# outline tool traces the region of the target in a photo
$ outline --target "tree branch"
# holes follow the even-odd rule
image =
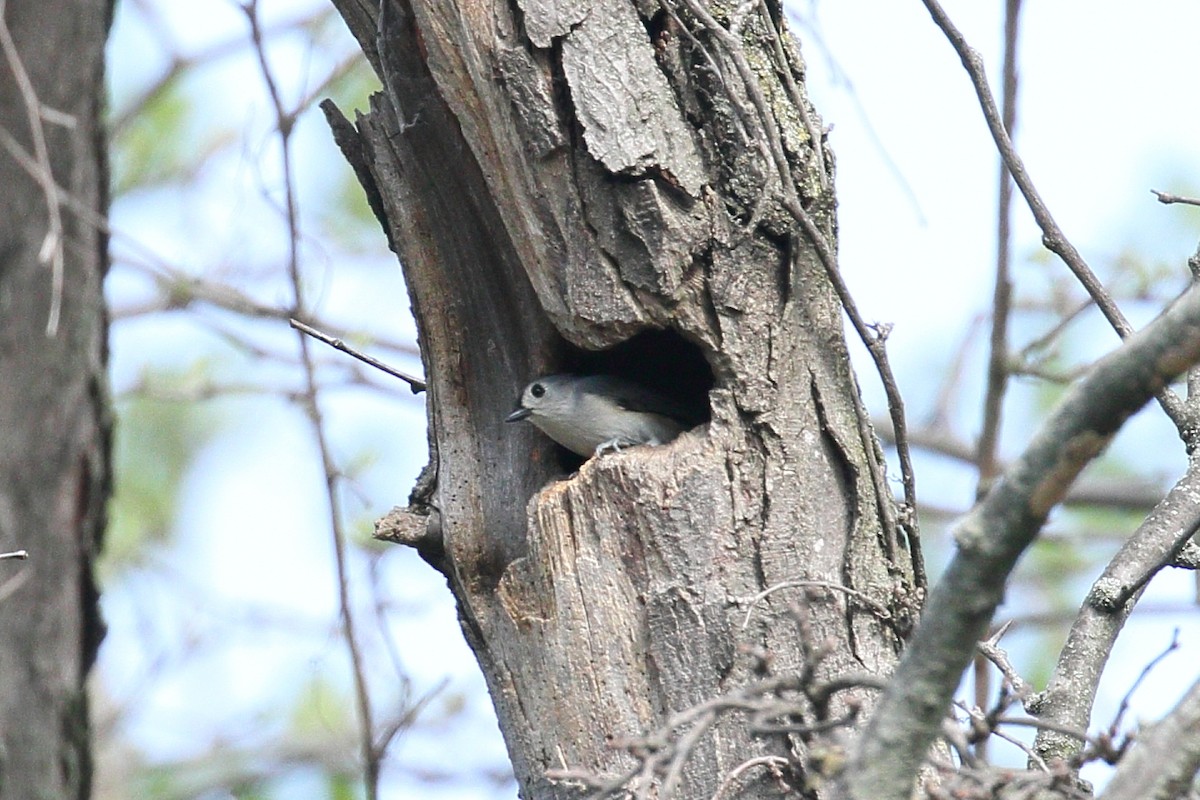
[[[1129,476],[1088,475],[1083,477],[1072,486],[1063,502],[1067,505],[1080,506],[1094,506],[1150,512],[1163,497],[1165,490],[1145,479]],[[968,464],[975,465],[976,452],[970,443],[957,437],[944,426],[937,426],[909,430],[909,441],[916,448]],[[882,416],[872,417],[872,426],[883,441],[890,444],[894,441],[894,433],[889,418]],[[929,512],[929,507],[922,505],[922,513]]]
[[[856,750],[851,765],[842,778],[849,796],[863,800],[900,800],[909,796],[911,783],[936,735],[959,679],[1003,595],[1006,578],[1082,468],[1101,452],[1124,422],[1169,381],[1200,359],[1200,290],[1192,288],[1147,327],[1131,336],[1119,349],[1096,364],[1087,377],[1077,384],[1045,423],[1027,449],[982,502],[961,523],[957,537],[959,549],[940,584],[932,592],[922,620]]]
[[[988,364],[980,433],[977,443],[977,468],[976,499],[985,495],[1001,472],[998,451],[1003,414],[1003,401],[1013,373],[1008,338],[1009,323],[1012,315],[1013,282],[1010,276],[1012,239],[1011,211],[1013,203],[1013,183],[1009,169],[1001,157],[999,166],[998,187],[996,263],[991,318]],[[1021,0],[1006,0],[1005,7],[1002,101],[1003,125],[1010,138],[1015,131],[1017,116],[1017,56]],[[991,674],[983,657],[978,655],[975,660],[974,681],[975,703],[982,708],[986,705]],[[986,759],[988,743],[986,736],[975,743],[975,755]]]
[[[423,380],[409,375],[371,356],[366,354],[347,344],[341,338],[329,335],[292,317],[289,321],[291,327],[359,360],[379,370],[408,383],[412,393],[416,394],[425,391],[427,386]]]
[[[374,739],[374,715],[367,681],[365,661],[358,637],[357,623],[350,597],[349,578],[350,570],[338,483],[340,475],[325,428],[316,373],[316,362],[312,355],[306,334],[298,332],[298,343],[304,378],[304,390],[301,405],[306,414],[322,464],[337,580],[338,598],[346,648],[351,666],[358,716],[360,753],[363,761],[363,781],[367,800],[377,800],[382,754]],[[279,87],[267,59],[257,0],[246,0],[241,7],[249,26],[251,41],[275,116],[284,186],[284,213],[288,234],[288,273],[293,295],[293,305],[288,314],[289,319],[306,318],[306,305],[300,267],[298,210],[292,159],[292,138],[297,112],[286,110]]]
[[[1120,762],[1100,800],[1174,800],[1186,796],[1200,768],[1200,681],[1196,681],[1171,713],[1143,734],[1139,743]]]
[[[47,206],[47,230],[39,256],[39,261],[51,265],[52,296],[45,331],[47,337],[56,337],[62,309],[63,284],[65,268],[64,229],[43,121],[50,111],[40,100],[22,60],[6,20],[5,1],[0,0],[0,49],[18,87],[29,127],[37,166],[35,175]],[[63,124],[75,124],[69,117],[63,120]]]
[[[1178,203],[1196,206],[1200,206],[1200,198],[1178,195],[1151,189],[1152,193],[1156,196],[1160,203],[1167,204],[1173,204]]]
[[[1146,576],[1162,568],[1187,540],[1200,516],[1200,466],[1194,458],[1185,474],[1124,544],[1096,581],[1076,616],[1046,689],[1027,704],[1028,710],[1046,720],[1076,726],[1086,726],[1101,676],[1116,638],[1134,608],[1128,588],[1145,585]],[[1042,731],[1034,745],[1042,758],[1069,757],[1078,751],[1078,742]],[[1185,527],[1189,536],[1179,536]]]
[[[1002,417],[1003,400],[1011,374],[1008,340],[1008,325],[1012,310],[1012,282],[1010,278],[1011,250],[1011,212],[1013,189],[1012,177],[1006,163],[1001,159],[998,190],[996,267],[992,307],[992,327],[989,345],[989,357],[981,433],[977,444],[978,496],[983,496],[1000,471],[997,453]],[[1009,0],[1006,4],[1003,95],[1003,126],[1011,138],[1016,124],[1017,69],[1016,60],[1021,0]]]
[[[1043,235],[1043,245],[1061,258],[1095,302],[1107,320],[1123,339],[1130,335],[1134,330],[1101,282],[1058,225],[1033,183],[1007,132],[988,83],[982,58],[966,41],[964,36],[955,26],[937,0],[922,0],[937,26],[941,29],[959,56],[973,84],[987,124],[999,152],[1027,203]],[[1190,436],[1191,423],[1179,397],[1164,386],[1157,395],[1160,405],[1175,424],[1185,442]]]

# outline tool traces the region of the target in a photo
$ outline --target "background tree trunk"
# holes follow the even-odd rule
[[[4,147],[0,156],[0,377],[0,551],[29,550],[29,560],[0,562],[0,797],[27,800],[35,798],[85,798],[90,795],[91,767],[85,680],[101,636],[91,567],[102,531],[109,484],[106,378],[106,320],[101,286],[106,262],[106,239],[95,222],[63,209],[61,286],[43,246],[50,225],[45,183],[32,177],[20,161],[37,157],[29,116],[30,96],[16,76],[23,70],[42,107],[46,154],[56,182],[69,193],[75,206],[102,218],[107,205],[104,139],[100,125],[104,49],[111,11],[108,0],[8,0],[3,14],[9,35],[0,72],[0,124]],[[16,73],[11,66],[14,49],[22,65]]]
[[[779,200],[785,188],[795,190],[831,250],[836,236],[829,162],[802,91],[805,68],[783,28],[778,3],[747,6],[736,23],[712,11],[742,45],[755,79],[748,82],[729,48],[683,2],[676,8],[632,0],[485,2],[334,0],[385,85],[353,127],[327,106],[331,122],[404,266],[427,376],[431,466],[413,497],[413,510],[430,512],[429,530],[402,535],[445,573],[458,600],[463,629],[484,670],[524,797],[575,797],[579,789],[547,778],[548,769],[617,776],[635,766],[631,756],[611,743],[651,732],[675,713],[760,677],[816,668],[817,676],[889,672],[918,602],[913,573],[881,475],[881,455],[864,415],[844,342],[841,308],[814,246]],[[522,384],[539,374],[609,370],[669,390],[708,419],[668,447],[631,449],[575,466],[531,427],[502,424]],[[729,771],[756,755],[791,756],[796,741],[753,735],[745,717],[732,715],[692,742],[678,797],[710,797]],[[755,103],[770,115],[791,174],[769,159]],[[742,797],[777,796],[778,786],[766,770],[751,771],[741,778]]]

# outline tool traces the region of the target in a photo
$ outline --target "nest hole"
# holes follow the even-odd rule
[[[568,346],[561,361],[562,371],[578,374],[611,374],[630,380],[675,400],[687,414],[686,423],[692,427],[708,422],[711,416],[708,394],[714,384],[714,374],[700,347],[671,330],[647,330],[620,344],[602,351],[588,351]]]

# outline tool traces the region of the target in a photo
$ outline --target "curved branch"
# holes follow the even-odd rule
[[[1084,476],[1072,486],[1063,502],[1070,506],[1096,506],[1149,513],[1163,498],[1165,489],[1144,478],[1126,475],[1107,476],[1094,474]],[[917,449],[973,466],[977,465],[976,449],[971,443],[958,437],[944,426],[919,428],[909,431],[908,440]],[[872,426],[885,444],[894,444],[895,436],[889,417],[876,415],[872,420]],[[920,509],[923,514],[931,511],[927,505]],[[1001,472],[1005,465],[1001,463]]]
[[[969,44],[936,0],[922,0],[937,26],[941,29],[959,56],[973,84],[987,124],[1001,157],[1026,201],[1042,233],[1044,246],[1060,257],[1092,298],[1116,332],[1124,339],[1132,334],[1133,328],[1096,275],[1058,225],[1033,183],[1007,131],[988,83],[982,58]],[[1175,425],[1186,444],[1192,434],[1192,423],[1180,397],[1164,386],[1156,394],[1159,403]]]
[[[957,537],[959,548],[942,581],[932,592],[922,620],[856,750],[851,765],[842,779],[851,797],[876,800],[898,800],[908,797],[912,781],[939,731],[941,722],[963,671],[1003,595],[1006,580],[1021,553],[1031,544],[1052,508],[1061,501],[1077,474],[1105,448],[1122,424],[1170,380],[1200,359],[1200,289],[1192,288],[1146,328],[1132,335],[1119,349],[1097,363],[1044,424],[1025,452],[981,503],[961,523]]]
[[[1136,597],[1149,578],[1163,568],[1194,533],[1196,520],[1200,520],[1200,465],[1193,460],[1184,476],[1124,544],[1094,584],[1072,625],[1047,688],[1026,706],[1029,711],[1048,721],[1086,728],[1099,682],[1117,636],[1134,607],[1128,590]],[[1047,731],[1039,733],[1034,747],[1042,758],[1071,756],[1079,749],[1076,742]]]

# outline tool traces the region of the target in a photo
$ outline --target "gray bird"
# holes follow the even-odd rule
[[[555,374],[539,378],[526,386],[515,409],[504,421],[511,422],[527,419],[552,439],[572,451],[586,458],[610,450],[618,451],[623,447],[644,444],[662,444],[672,441],[687,427],[683,421],[687,416],[676,402],[638,384],[610,375],[579,376],[567,374]]]

